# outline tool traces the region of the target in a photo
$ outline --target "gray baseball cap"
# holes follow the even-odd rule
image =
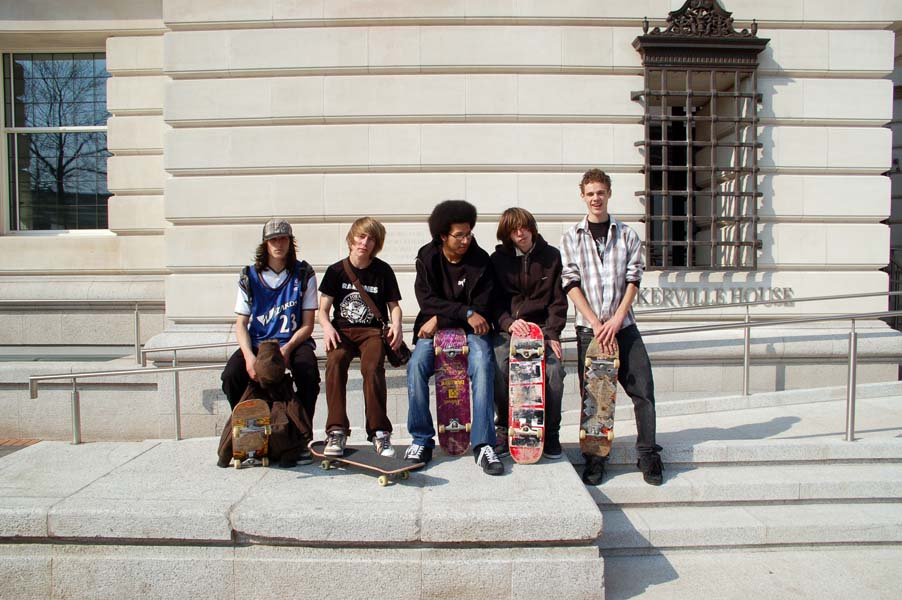
[[[292,229],[290,224],[286,220],[280,219],[272,219],[265,224],[263,229],[262,240],[266,241],[274,238],[286,236],[292,236]]]

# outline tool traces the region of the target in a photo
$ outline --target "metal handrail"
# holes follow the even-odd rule
[[[855,320],[879,318],[893,316],[902,316],[902,310],[860,313],[849,313],[752,323],[750,319],[748,307],[757,304],[775,304],[769,301],[761,301],[753,303],[744,303],[746,310],[745,321],[741,323],[725,323],[645,331],[646,336],[721,330],[742,328],[745,332],[743,368],[743,395],[748,395],[750,352],[750,329],[758,327],[772,327],[781,325],[841,320],[849,319],[851,323],[849,353],[849,375],[847,385],[847,410],[846,441],[854,440],[854,415],[857,356],[857,333],[855,329]],[[166,351],[173,351],[172,367],[159,367],[112,371],[100,371],[33,376],[29,377],[30,398],[37,398],[39,381],[72,380],[73,444],[81,443],[80,403],[76,379],[84,378],[141,374],[173,373],[175,402],[176,439],[181,439],[179,373],[185,371],[207,370],[221,368],[223,363],[194,366],[178,367],[177,350],[224,347],[237,345],[237,342],[218,343],[139,350],[139,362],[144,362],[146,353]],[[798,299],[778,302],[783,303],[821,299],[844,299],[860,297],[887,296],[902,292],[885,292]],[[562,342],[575,342],[574,338],[561,338]]]
[[[42,375],[29,377],[29,391],[31,399],[36,399],[38,395],[38,385],[41,381],[64,380],[72,380],[71,404],[73,444],[81,444],[80,399],[77,384],[77,379],[129,375],[137,375],[167,373],[173,373],[176,377],[174,385],[178,386],[178,373],[186,371],[192,371],[209,370],[222,368],[223,364],[211,364],[181,367],[157,367],[142,369],[132,369],[108,371],[99,371],[63,374]],[[176,389],[176,407],[175,415],[176,439],[181,440],[180,400],[177,386]]]
[[[747,308],[762,305],[775,305],[800,303],[816,301],[829,301],[884,296],[891,296],[902,295],[902,291],[891,291],[887,292],[878,292],[810,297],[795,298],[784,300],[770,300],[752,301],[713,305],[698,305],[683,307],[669,307],[665,308],[634,311],[637,316],[642,316],[650,314],[704,310],[715,308],[726,308],[743,307]],[[238,346],[237,340],[226,342],[160,347],[141,350],[139,363],[145,367],[147,363],[147,354],[172,351],[174,354],[182,350],[209,349],[214,348]],[[576,337],[562,338],[561,341],[574,342]],[[745,316],[748,320],[748,309]],[[776,324],[773,320],[770,324]]]
[[[105,299],[71,299],[61,300],[39,299],[20,299],[16,300],[4,299],[0,301],[0,307],[7,306],[21,307],[22,305],[33,306],[47,306],[60,305],[71,309],[73,304],[96,305],[119,305],[125,307],[134,306],[134,336],[135,360],[137,364],[142,364],[140,317],[140,307],[156,307],[165,309],[165,302],[156,300],[127,300]]]

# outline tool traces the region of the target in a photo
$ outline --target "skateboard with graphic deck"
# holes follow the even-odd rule
[[[439,444],[448,455],[460,455],[467,451],[470,443],[471,415],[470,402],[470,383],[468,373],[468,350],[466,334],[462,329],[441,329],[436,332],[433,341],[435,356],[436,411],[437,415]]]
[[[268,449],[269,437],[271,433],[270,410],[267,403],[260,399],[248,399],[238,403],[232,413],[231,419],[232,429],[233,465],[236,469],[245,466],[269,466]]]
[[[509,376],[509,416],[508,445],[512,457],[518,464],[531,464],[537,462],[542,456],[545,427],[545,370],[544,337],[540,328],[535,324],[529,322],[529,335],[522,337],[512,334],[510,341]]]
[[[348,465],[378,473],[378,482],[380,486],[386,486],[391,481],[398,478],[405,480],[410,477],[410,471],[423,467],[425,463],[411,463],[401,458],[388,457],[382,456],[374,452],[371,446],[346,446],[342,457],[324,455],[325,441],[312,441],[307,445],[312,455],[322,459],[320,465],[322,469],[326,470],[334,468],[340,465]]]
[[[579,437],[581,452],[588,456],[606,457],[610,452],[614,434],[614,422],[617,376],[620,365],[619,352],[616,341],[612,342],[612,348],[606,352],[600,345],[597,339],[592,339],[585,356],[581,416]]]

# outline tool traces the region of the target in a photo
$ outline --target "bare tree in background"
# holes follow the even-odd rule
[[[91,198],[87,205],[96,205],[97,180],[106,180],[106,134],[102,132],[67,132],[20,134],[20,144],[27,141],[28,156],[23,156],[20,148],[20,173],[27,174],[33,199],[31,224],[33,228],[73,228],[78,226],[78,203],[76,199],[80,193]],[[16,62],[15,69],[20,74],[16,96],[17,125],[46,128],[105,125],[107,116],[104,104],[95,104],[105,99],[105,77],[95,75],[93,58],[60,59],[36,55],[34,60]],[[27,225],[21,218],[20,224]]]

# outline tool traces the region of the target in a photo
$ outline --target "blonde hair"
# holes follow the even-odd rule
[[[353,243],[354,238],[364,233],[375,240],[375,245],[371,256],[375,257],[380,252],[383,247],[386,233],[385,227],[377,220],[371,217],[361,217],[353,222],[347,234],[346,239],[349,249]]]

